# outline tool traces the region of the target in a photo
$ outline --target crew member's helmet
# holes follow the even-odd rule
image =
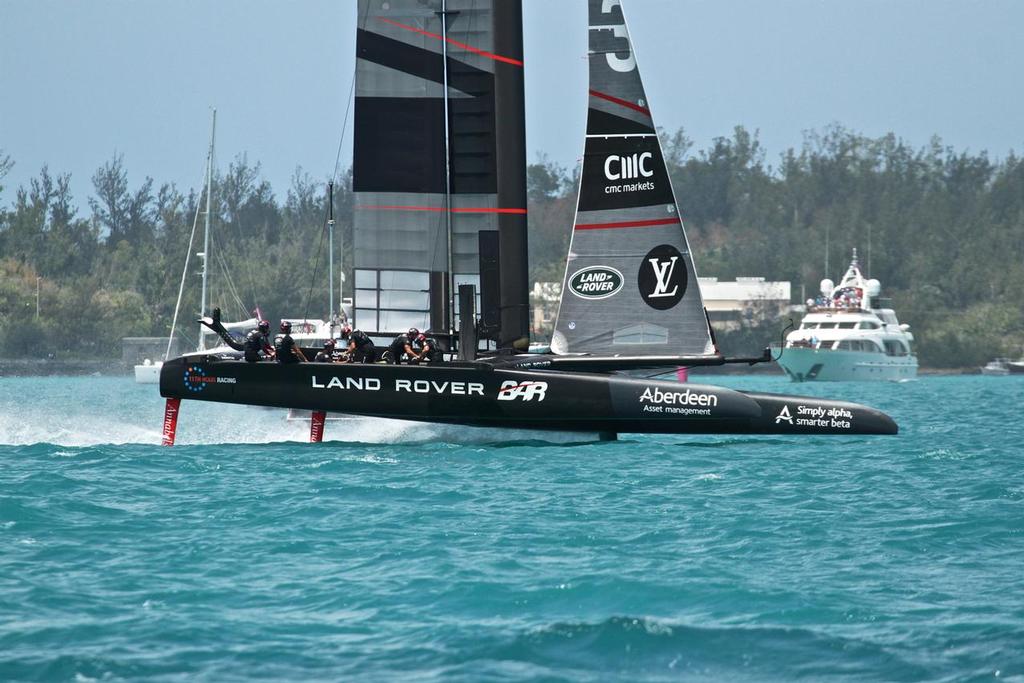
[[[325,349],[333,350],[335,347],[335,340],[333,339],[327,339],[324,343],[323,345]]]
[[[408,330],[408,335],[410,339],[414,339],[418,337],[420,333],[418,329],[414,327]]]
[[[261,320],[258,324],[258,330],[264,334],[268,334],[270,329],[270,325],[269,321],[265,320]]]
[[[351,326],[347,325],[342,326],[341,333],[341,339],[347,339],[350,337],[352,330]]]
[[[280,325],[280,331],[285,334],[290,334],[291,330],[291,323],[287,321],[282,321]]]

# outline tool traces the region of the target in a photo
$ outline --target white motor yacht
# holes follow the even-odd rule
[[[787,335],[778,362],[793,381],[812,381],[906,380],[916,378],[918,363],[911,346],[913,338],[908,325],[900,324],[892,308],[875,307],[881,287],[878,279],[864,279],[855,250],[850,266],[838,286],[826,278],[821,284],[821,297],[807,302],[807,313],[798,329]]]
[[[1010,362],[1008,358],[996,358],[981,368],[981,374],[988,376],[1002,376],[1010,374]]]

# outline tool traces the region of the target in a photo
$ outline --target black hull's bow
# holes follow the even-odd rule
[[[612,375],[552,371],[543,369],[503,369],[480,363],[427,366],[410,366],[309,363],[284,365],[269,362],[255,363],[196,356],[167,361],[161,370],[160,390],[163,397],[308,410],[483,427],[590,432],[641,433],[804,434],[896,434],[899,428],[889,416],[875,409],[852,403],[812,398],[742,392],[716,386],[637,379]]]

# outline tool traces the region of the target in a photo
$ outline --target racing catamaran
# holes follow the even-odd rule
[[[581,184],[558,317],[550,353],[528,353],[525,160],[521,1],[513,0],[359,0],[354,155],[355,222],[355,325],[379,337],[416,325],[448,344],[447,362],[419,365],[244,362],[194,353],[163,364],[159,390],[168,399],[163,442],[172,445],[180,398],[313,410],[311,441],[322,438],[324,412],[486,427],[587,432],[611,438],[620,433],[896,434],[896,422],[878,410],[847,402],[739,391],[715,386],[641,379],[615,374],[627,370],[765,362],[771,357],[725,358],[717,349],[703,304],[693,262],[619,1],[589,0],[589,109]]]

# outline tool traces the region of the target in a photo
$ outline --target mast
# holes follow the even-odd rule
[[[510,59],[495,61],[495,108],[498,113],[496,130],[497,184],[497,206],[521,209],[517,211],[503,211],[498,215],[501,324],[498,348],[521,347],[524,351],[529,341],[529,286],[526,172],[526,151],[522,0],[502,0],[494,4],[493,16],[495,52]]]
[[[328,320],[333,334],[334,308],[333,278],[334,254],[333,241],[335,222],[333,208],[333,180],[328,184],[328,235],[329,249],[328,280],[329,302]]]
[[[454,304],[453,300],[454,286],[454,240],[452,219],[451,139],[449,101],[448,44],[448,19],[447,0],[442,0],[439,14],[441,21],[442,41],[441,39],[443,75],[445,185],[445,219],[447,259],[445,285],[448,291],[444,299],[445,309],[443,315],[444,324],[451,338],[454,338]]]
[[[830,247],[830,225],[826,222],[825,231],[825,254],[824,277],[829,279],[830,275],[829,271],[830,265],[829,255]]]
[[[201,297],[201,317],[205,317],[207,306],[208,256],[209,249],[212,175],[213,159],[215,143],[216,119],[216,109],[214,108],[212,114],[212,122],[210,143],[208,152],[206,186],[206,206],[204,232],[204,245],[203,252],[199,255],[203,259]],[[206,348],[202,325],[200,326],[198,350],[202,351]]]
[[[871,272],[871,259],[872,237],[872,224],[868,222],[868,234],[867,253],[866,270],[869,277]]]

